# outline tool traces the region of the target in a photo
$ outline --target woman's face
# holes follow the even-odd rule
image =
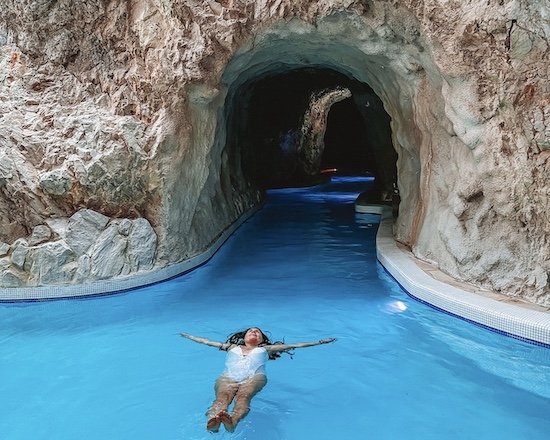
[[[245,344],[252,345],[257,345],[263,342],[263,336],[261,331],[257,328],[249,328],[244,336],[244,340]]]

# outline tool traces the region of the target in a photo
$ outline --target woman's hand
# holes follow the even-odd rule
[[[325,338],[327,339],[320,340],[319,343],[322,344],[326,344],[334,342],[338,339],[335,338]]]

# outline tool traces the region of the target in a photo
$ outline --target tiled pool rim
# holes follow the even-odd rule
[[[550,347],[550,312],[536,310],[511,304],[460,288],[456,283],[449,283],[436,279],[420,267],[418,262],[409,250],[400,248],[393,237],[393,220],[390,208],[383,207],[376,239],[377,258],[384,268],[404,289],[410,296],[442,311],[498,332],[534,343]],[[62,299],[111,294],[161,282],[188,272],[207,262],[223,244],[245,221],[256,213],[264,204],[260,204],[245,214],[223,232],[207,250],[182,262],[163,269],[144,273],[129,277],[71,286],[50,286],[0,289],[0,302],[39,301],[57,299]]]
[[[505,300],[512,300],[506,296],[480,290],[476,293],[460,286],[458,282],[454,283],[446,282],[436,279],[420,266],[418,261],[411,252],[398,246],[393,236],[393,220],[390,208],[385,208],[382,213],[381,220],[376,239],[377,258],[387,271],[403,288],[410,296],[442,311],[506,335],[537,344],[550,347],[550,312],[543,307],[511,304]]]

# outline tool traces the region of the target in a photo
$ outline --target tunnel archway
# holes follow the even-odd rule
[[[369,86],[332,69],[303,67],[277,74],[270,74],[245,84],[236,92],[235,97],[248,97],[239,107],[243,109],[241,118],[232,118],[232,124],[228,126],[228,139],[239,139],[239,148],[241,156],[241,165],[246,178],[262,189],[274,187],[297,186],[316,183],[322,178],[320,172],[323,167],[338,168],[339,171],[357,173],[370,172],[379,177],[392,172],[384,168],[380,155],[390,155],[396,161],[395,150],[384,151],[375,143],[380,137],[387,136],[386,144],[391,146],[389,118],[383,109],[381,102]],[[324,149],[321,160],[321,166],[314,177],[306,175],[303,171],[296,151],[299,141],[301,126],[312,95],[336,87],[345,88],[351,90],[351,97],[330,107],[327,127],[324,137]],[[374,119],[368,106],[358,107],[366,100],[375,101],[378,114]],[[380,120],[386,123],[380,126]]]
[[[258,127],[250,129],[250,117],[262,108],[255,104],[261,87],[271,81],[282,81],[287,75],[307,72],[335,77],[352,88],[352,98],[355,107],[360,113],[375,163],[379,199],[390,200],[397,188],[400,198],[398,216],[395,223],[395,234],[399,241],[412,245],[416,242],[426,214],[424,197],[430,197],[426,185],[429,180],[429,168],[425,174],[422,168],[421,151],[428,151],[433,138],[438,137],[445,142],[449,135],[448,120],[434,116],[445,114],[442,95],[443,79],[439,76],[430,53],[420,45],[415,21],[405,21],[398,37],[368,18],[346,11],[338,11],[313,24],[296,19],[269,25],[257,31],[252,39],[235,53],[221,74],[219,89],[214,93],[204,89],[194,100],[221,104],[217,109],[213,154],[220,153],[222,188],[228,199],[251,193],[257,186],[254,177],[257,151],[263,151],[253,136]],[[437,122],[429,128],[425,125],[429,121]],[[326,157],[330,157],[330,138]],[[266,118],[264,126],[273,118]]]
[[[248,122],[254,85],[266,78],[283,75],[299,69],[329,70],[345,76],[353,82],[370,85],[379,102],[363,95],[356,108],[372,111],[372,117],[383,115],[392,121],[378,121],[372,125],[389,127],[389,132],[378,133],[378,139],[370,144],[381,147],[375,153],[385,194],[393,193],[393,185],[397,182],[399,205],[392,226],[395,240],[409,247],[415,256],[425,261],[434,262],[445,272],[461,280],[476,280],[481,285],[504,285],[519,285],[509,274],[520,274],[516,261],[505,256],[495,255],[495,265],[485,251],[488,245],[497,247],[515,233],[513,224],[504,213],[510,205],[502,198],[501,183],[508,180],[505,173],[492,174],[500,160],[500,147],[508,148],[509,136],[501,138],[508,116],[513,127],[516,123],[513,114],[505,112],[515,107],[515,101],[507,98],[500,102],[487,86],[487,77],[480,77],[451,55],[464,40],[456,40],[448,47],[446,41],[432,38],[421,20],[408,8],[374,2],[362,13],[345,10],[334,10],[324,17],[267,21],[258,26],[251,37],[242,43],[225,66],[214,93],[207,92],[204,99],[219,97],[215,123],[217,128],[213,153],[222,155],[222,180],[231,181],[231,185],[221,185],[227,200],[240,209],[248,200],[240,195],[253,192],[255,187],[246,168],[250,152],[256,147],[242,126]],[[496,221],[506,225],[510,233],[493,233],[492,228]],[[495,215],[494,206],[507,206],[502,213]],[[497,155],[496,160],[483,156],[487,152]],[[475,241],[474,237],[485,236],[486,241]],[[520,267],[532,267],[529,259]],[[546,285],[546,276],[541,274],[542,286]],[[398,159],[387,153],[394,150]]]
[[[280,72],[268,72],[241,84],[232,94],[235,104],[230,106],[235,110],[235,115],[228,115],[227,128],[227,140],[239,152],[240,162],[245,178],[261,189],[315,184],[323,180],[321,169],[330,168],[345,173],[372,173],[375,177],[374,198],[387,198],[395,181],[397,156],[393,147],[391,137],[390,117],[385,111],[381,101],[369,85],[334,69],[321,66],[315,67],[296,67]],[[304,116],[313,95],[337,87],[349,89],[352,96],[330,107],[324,139],[324,148],[317,173],[313,178],[304,174],[296,154],[296,148]]]

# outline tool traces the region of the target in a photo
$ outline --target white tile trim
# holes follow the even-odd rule
[[[512,336],[550,346],[550,313],[543,312],[517,306],[479,295],[442,282],[433,278],[419,267],[415,262],[412,253],[399,249],[393,237],[393,222],[391,211],[388,207],[384,213],[377,233],[376,244],[378,260],[399,284],[412,296],[433,306],[460,317]]]

